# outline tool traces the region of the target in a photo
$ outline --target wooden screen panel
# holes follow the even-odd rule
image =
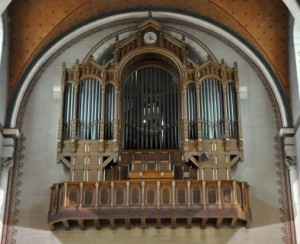
[[[228,172],[227,168],[223,168],[219,167],[218,168],[217,170],[218,180],[224,180],[228,179],[227,170]]]
[[[115,193],[115,204],[118,205],[125,205],[125,188],[122,186],[118,186],[117,188],[116,186]]]
[[[202,186],[200,185],[195,185],[197,186],[193,186],[192,191],[192,203],[198,205],[196,204],[201,204],[202,199],[201,196],[202,193],[201,192]]]
[[[222,191],[223,189],[223,203],[226,204],[232,204],[232,187],[229,185],[224,185]]]
[[[215,186],[208,186],[207,189],[207,200],[208,204],[216,204],[217,200],[217,190]]]
[[[137,186],[133,186],[132,188],[131,186],[130,193],[130,204],[133,205],[139,205],[140,203],[140,188]]]
[[[85,176],[84,171],[85,170],[74,170],[73,173],[73,181],[80,181],[84,180],[84,174]]]
[[[71,186],[70,188],[69,186],[68,193],[68,197],[67,195],[68,201],[68,205],[71,206],[76,206],[78,204],[79,196],[79,188],[76,186]]]
[[[84,166],[85,161],[85,157],[81,156],[76,156],[74,159],[74,166]]]
[[[182,205],[186,204],[186,187],[182,186],[178,186],[176,190],[177,196],[177,203],[178,205]]]
[[[101,188],[100,186],[99,195],[99,201],[100,205],[107,206],[109,206],[110,202],[110,193],[111,195],[110,188],[107,186],[102,186]]]
[[[146,193],[146,204],[148,205],[152,205],[156,204],[156,190],[155,186],[149,186],[148,188],[147,186]]]
[[[170,205],[171,203],[171,188],[168,186],[162,186],[161,191],[161,201],[163,205]]]
[[[214,176],[213,178],[213,169],[203,169],[204,175],[204,180],[213,180]]]
[[[89,170],[88,175],[88,180],[91,181],[98,181],[99,179],[99,171],[97,170]]]
[[[91,186],[87,186],[89,187],[85,187],[84,190],[84,205],[87,206],[92,206],[94,203],[95,188]]]
[[[98,166],[99,164],[99,160],[100,162],[99,156],[90,156],[89,159],[89,165],[92,166]]]

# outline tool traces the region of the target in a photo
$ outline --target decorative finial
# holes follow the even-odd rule
[[[88,56],[88,60],[91,61],[92,61],[94,57],[93,54],[91,54]]]
[[[207,60],[212,60],[212,57],[209,53],[207,56]]]
[[[149,11],[148,16],[150,18],[152,18],[152,13],[153,12]]]

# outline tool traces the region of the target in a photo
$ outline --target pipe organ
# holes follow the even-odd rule
[[[251,222],[251,212],[249,204],[249,185],[244,182],[238,182],[231,179],[231,169],[235,164],[243,159],[243,143],[238,95],[239,85],[237,63],[231,68],[227,66],[223,59],[220,64],[209,56],[200,63],[196,61],[190,62],[184,36],[179,40],[164,32],[162,24],[150,17],[138,25],[136,33],[121,40],[117,37],[114,45],[113,60],[108,64],[96,62],[91,55],[83,64],[77,60],[74,67],[68,68],[63,63],[62,76],[62,109],[58,137],[58,161],[64,164],[70,171],[70,181],[54,185],[51,189],[51,203],[48,222],[52,229],[60,221],[69,230],[68,220],[76,220],[83,229],[85,220],[92,219],[97,227],[103,219],[107,219],[114,229],[114,219],[124,219],[128,228],[131,218],[140,218],[143,227],[149,218],[156,218],[158,227],[162,216],[171,220],[172,227],[178,218],[185,218],[188,225],[196,219],[200,219],[204,228],[209,218],[216,220],[216,227],[220,226],[224,218],[230,219],[233,228],[237,220],[242,221],[248,227]],[[86,214],[88,209],[93,210],[93,216]]]

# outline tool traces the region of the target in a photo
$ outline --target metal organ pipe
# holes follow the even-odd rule
[[[94,139],[99,139],[100,127],[101,114],[102,102],[101,95],[102,97],[102,91],[101,86],[99,81],[97,82],[95,82],[95,87],[94,91],[95,95],[95,101],[94,112],[95,110],[94,117]]]
[[[204,84],[205,92],[205,97],[206,99],[205,104],[207,121],[207,125],[208,131],[207,130],[208,138],[211,138],[211,116],[210,112],[211,110],[210,106],[211,106],[209,97],[210,97],[209,83],[205,82],[202,84]]]
[[[73,108],[74,90],[74,85],[72,84],[67,84],[65,88],[64,95],[64,105],[63,110],[64,108],[63,115],[63,139],[71,139],[72,124],[73,112]]]
[[[91,130],[90,128],[91,134],[91,139],[95,139],[96,138],[95,129],[95,114],[96,110],[95,109],[96,106],[95,101],[96,84],[92,82],[91,85],[91,109],[90,118]]]
[[[110,95],[111,99],[112,107],[111,106],[112,110],[110,114],[110,119],[111,123],[110,127],[111,127],[110,131],[110,135],[111,139],[113,139],[113,135],[114,133],[113,129],[114,123],[113,125],[115,114],[115,89],[112,85],[111,90],[111,97]]]
[[[190,88],[187,93],[188,97],[188,110],[189,110],[188,114],[188,118],[189,128],[188,126],[189,134],[189,139],[196,139],[195,137],[194,128],[194,124],[195,120],[194,115],[195,115],[194,110],[194,95],[195,91],[194,86],[193,84],[190,84],[189,87]]]
[[[86,139],[86,125],[87,117],[86,119],[87,103],[87,82],[85,81],[83,81],[81,82],[82,86],[82,94],[83,98],[82,113],[82,117],[83,115],[81,123],[82,125],[82,134],[80,136],[81,139]]]
[[[214,79],[210,79],[209,85],[210,89],[210,95],[209,99],[211,104],[210,108],[211,120],[211,132],[210,137],[213,138],[217,138],[216,131],[216,120],[215,115],[216,109],[215,98],[215,94],[216,92]]]
[[[168,132],[167,134],[169,127],[169,123],[168,108],[167,110],[168,104],[168,98],[167,93],[168,93],[167,89],[169,88],[167,86],[168,82],[167,75],[164,71],[163,75],[164,79],[163,77],[164,82],[163,83],[164,87],[163,98],[164,104],[163,102],[164,109],[165,111],[163,115],[164,115],[164,124],[165,122],[164,131],[164,148],[168,148]]]
[[[226,87],[227,99],[227,114],[229,122],[228,124],[229,128],[229,137],[232,138],[238,138],[238,129],[237,112],[236,97],[236,93],[234,83],[230,82],[232,83],[228,83]]]
[[[89,127],[88,129],[89,125],[89,121],[90,107],[90,100],[89,87],[90,83],[88,79],[85,84],[86,86],[86,104],[84,113],[85,115],[85,135],[84,139],[90,139],[89,136]]]
[[[227,109],[228,125],[229,136],[231,139],[232,133],[232,109],[230,105],[232,103],[231,100],[231,96],[230,91],[229,84],[226,85],[227,101],[226,100],[227,104]]]
[[[113,123],[114,119],[115,107],[114,100],[115,102],[115,89],[113,85],[111,84],[107,84],[105,90],[105,118],[104,125],[105,123],[104,132],[104,138],[105,140],[109,140],[113,139]]]
[[[83,134],[83,111],[84,113],[83,104],[84,99],[83,94],[83,88],[81,82],[78,87],[78,98],[77,115],[77,138],[80,139],[81,139],[81,135]]]
[[[170,148],[169,144],[170,144],[170,113],[170,105],[169,103],[170,99],[169,92],[171,88],[169,85],[169,80],[166,72],[165,74],[165,79],[167,82],[165,84],[165,97],[166,115],[166,148]]]
[[[95,101],[94,105],[93,122],[93,135],[95,139],[100,137],[99,136],[98,125],[100,118],[98,114],[98,110],[100,106],[98,99],[99,99],[99,94],[101,94],[101,92],[99,88],[99,82],[97,82],[96,84],[95,82],[94,95],[94,101]]]
[[[90,135],[91,129],[91,122],[90,118],[91,110],[91,84],[90,79],[88,79],[87,84],[87,103],[86,112],[87,110],[86,117],[86,137],[84,138],[89,139],[91,139],[91,133]]]
[[[178,110],[177,93],[178,91],[176,82],[172,76],[166,71],[162,69],[154,67],[146,67],[133,72],[125,83],[124,88],[124,117],[125,121],[124,136],[124,147],[127,149],[167,149],[178,148],[177,134],[178,129],[177,108]]]
[[[191,139],[196,139],[198,138],[197,119],[197,109],[196,92],[196,88],[194,83],[190,83],[187,88],[187,103],[188,131],[188,138]]]
[[[174,148],[177,148],[179,146],[178,129],[178,106],[176,105],[178,100],[178,85],[174,77],[173,76],[173,81],[172,81],[174,89],[173,93],[172,93],[174,97],[173,99],[174,109],[174,115],[173,113],[174,119],[174,124],[173,128],[174,132]]]
[[[169,121],[167,105],[168,99],[169,98],[167,94],[168,90],[168,77],[166,72],[161,71],[162,79],[162,119],[161,123],[163,131],[163,148],[168,148],[168,133]]]
[[[203,124],[203,138],[205,139],[209,138],[209,118],[208,105],[208,101],[207,96],[208,98],[208,92],[207,85],[205,81],[202,81],[200,89],[201,93],[201,102],[202,112],[201,112]]]
[[[203,80],[200,86],[200,95],[201,109],[202,129],[202,133],[203,139],[224,138],[224,122],[223,103],[222,86],[219,80],[212,78],[207,79]]]
[[[216,87],[216,91],[217,89],[216,96],[216,103],[217,119],[216,123],[217,125],[217,138],[223,138],[224,136],[224,125],[223,127],[224,121],[223,103],[223,91],[222,86],[220,81],[216,80],[215,79]]]
[[[68,104],[69,110],[68,115],[69,113],[69,117],[68,119],[69,123],[68,128],[68,132],[69,138],[71,138],[72,132],[72,125],[71,123],[73,118],[74,102],[74,87],[72,84],[69,90],[69,93],[71,93],[69,97],[70,97],[69,100]]]
[[[97,112],[96,117],[96,133],[98,140],[100,137],[100,123],[102,111],[103,110],[105,110],[101,108],[103,107],[102,100],[102,86],[99,81],[97,84],[96,99],[97,108],[96,109]]]
[[[80,139],[92,140],[99,139],[100,113],[101,115],[101,86],[99,81],[95,79],[86,79],[79,82],[79,93],[77,118],[78,122],[77,131],[77,138]]]
[[[200,86],[199,90],[200,102],[200,114],[202,125],[201,123],[202,130],[202,134],[203,138],[207,138],[207,122],[205,114],[205,105],[204,107],[205,102],[203,90],[204,86],[203,88],[203,82]]]
[[[74,116],[74,111],[75,95],[75,90],[73,85],[72,87],[72,91],[71,95],[72,94],[71,98],[70,105],[72,108],[70,110],[70,121],[73,120]],[[70,125],[70,130],[69,128],[70,132],[70,138],[72,135],[72,125]]]

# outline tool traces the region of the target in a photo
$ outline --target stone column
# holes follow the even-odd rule
[[[295,230],[297,243],[300,243],[300,196],[299,187],[298,174],[297,167],[296,163],[291,163],[293,164],[288,165],[290,179],[290,183],[292,198],[292,202],[294,218]]]
[[[295,144],[294,129],[292,128],[282,128],[279,132],[279,136],[283,136],[284,147],[284,151],[285,163],[288,169],[290,182],[289,181],[291,192],[291,199],[293,211],[293,215],[295,231],[297,243],[300,243],[300,202],[299,181],[297,165],[297,154]]]
[[[18,129],[7,128],[3,128],[2,131],[2,135],[0,134],[1,138],[3,135],[3,145],[0,145],[1,146],[3,146],[3,148],[0,160],[1,161],[0,180],[0,243],[2,240],[2,235],[4,228],[4,219],[6,207],[7,191],[8,191],[7,186],[8,186],[10,170],[11,170],[14,164],[14,160],[15,144],[16,140],[20,135],[20,133]]]

